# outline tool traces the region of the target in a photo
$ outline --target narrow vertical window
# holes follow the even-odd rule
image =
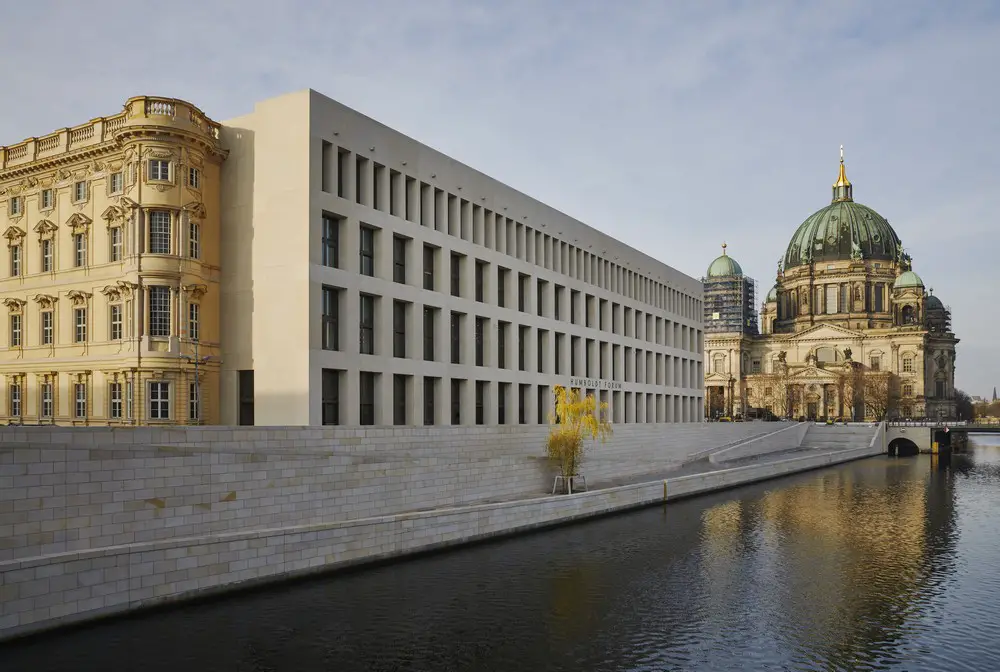
[[[323,286],[322,291],[321,346],[323,350],[339,350],[339,292],[335,287]]]
[[[21,396],[21,387],[19,383],[15,383],[10,386],[10,410],[10,417],[19,417],[22,415]]]
[[[165,337],[170,336],[171,309],[170,304],[170,287],[152,284],[149,288],[149,335],[155,337]]]
[[[109,257],[109,261],[114,262],[122,261],[123,257],[123,231],[121,227],[116,226],[109,229],[110,246]]]
[[[360,297],[360,318],[359,322],[360,338],[360,354],[375,354],[374,343],[375,298],[371,295],[363,294]]]
[[[109,415],[111,419],[120,420],[123,416],[123,396],[122,383],[118,382],[110,383],[109,390]]]
[[[41,329],[42,345],[52,345],[54,338],[54,327],[53,312],[50,310],[46,310],[41,313]]]
[[[10,315],[10,347],[20,347],[22,344],[22,316],[19,314]]]
[[[424,307],[423,314],[423,356],[425,361],[434,361],[435,337],[434,321],[435,313],[434,308]]]
[[[359,251],[360,259],[360,274],[374,277],[374,229],[367,227],[361,227],[360,232],[360,247]]]
[[[13,245],[9,248],[10,252],[10,275],[13,277],[20,276],[22,272],[22,261],[21,254],[22,248],[20,244],[16,245]]]
[[[393,308],[393,356],[399,358],[406,358],[406,303],[399,301],[394,301]]]
[[[74,184],[73,193],[73,198],[74,202],[81,202],[87,200],[87,183],[84,181],[78,181]]]
[[[110,340],[121,340],[123,336],[123,317],[122,306],[119,304],[111,304],[109,307],[109,313],[110,325],[109,332]]]
[[[200,340],[200,304],[196,303],[188,303],[188,336],[191,341],[196,341]]]
[[[406,284],[406,249],[407,239],[399,237],[393,237],[393,279],[395,283]]]
[[[75,393],[74,414],[76,418],[87,418],[87,387],[85,383],[77,383],[74,385]]]
[[[189,385],[188,406],[188,417],[190,421],[200,421],[201,417],[200,408],[200,387],[198,382],[190,382]]]
[[[200,224],[197,222],[189,222],[188,239],[188,256],[193,259],[200,259],[201,250],[200,241]]]
[[[54,270],[53,243],[52,239],[45,239],[41,241],[41,262],[42,272],[50,272]]]
[[[423,289],[434,291],[435,287],[434,264],[434,248],[425,245],[423,251]]]
[[[322,369],[321,388],[321,398],[322,420],[323,425],[340,425],[340,371],[331,369]]]
[[[86,235],[82,233],[78,233],[73,235],[74,249],[74,267],[82,267],[86,265],[86,254],[87,250],[86,241]]]
[[[167,211],[152,211],[149,215],[149,252],[152,254],[170,254],[171,250],[171,214]]]
[[[79,343],[84,343],[87,339],[87,308],[74,308],[74,342]]]
[[[324,215],[322,222],[322,247],[321,262],[323,266],[334,268],[339,268],[339,247],[341,223],[342,219],[331,215]]]
[[[374,406],[375,402],[375,372],[360,372],[359,387],[359,421],[361,425],[374,425],[375,410]]]
[[[49,382],[46,382],[41,384],[41,406],[40,413],[43,418],[52,418],[54,410],[53,389],[53,384]]]

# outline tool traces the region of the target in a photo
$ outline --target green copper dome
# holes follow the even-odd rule
[[[925,304],[927,309],[934,310],[944,310],[945,308],[943,304],[937,296],[931,294],[926,297]]]
[[[707,277],[712,278],[718,277],[743,276],[742,268],[736,260],[726,254],[726,249],[727,245],[723,242],[723,254],[714,260],[708,268]]]
[[[777,302],[778,289],[775,284],[769,291],[766,297],[766,302]]]
[[[833,186],[833,202],[810,216],[803,222],[792,237],[783,259],[783,268],[787,269],[812,263],[857,260],[899,261],[904,258],[901,241],[886,219],[872,209],[853,201],[853,185],[847,180],[842,149],[839,178]]]
[[[921,278],[913,271],[906,271],[898,276],[893,285],[894,289],[913,288],[923,288],[924,284]]]

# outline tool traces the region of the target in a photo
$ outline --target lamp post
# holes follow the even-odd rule
[[[195,390],[195,399],[197,414],[197,421],[199,425],[203,422],[201,401],[199,367],[201,364],[206,363],[214,358],[210,355],[200,356],[199,346],[201,342],[196,339],[192,341],[194,348],[194,355],[180,354],[181,358],[194,364]],[[190,412],[188,423],[191,422]]]
[[[731,420],[733,419],[734,397],[734,388],[735,378],[730,374],[728,381],[729,386],[728,403],[728,411],[727,415]]]

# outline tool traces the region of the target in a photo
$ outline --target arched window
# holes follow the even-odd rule
[[[902,360],[902,372],[910,373],[914,371],[914,360],[913,356],[908,354],[904,354]]]
[[[915,323],[915,311],[912,305],[907,305],[903,307],[901,312],[902,324],[907,325]]]

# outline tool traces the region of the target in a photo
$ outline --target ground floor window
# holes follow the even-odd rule
[[[170,420],[170,402],[169,398],[170,386],[169,382],[163,381],[151,381],[149,384],[149,418],[152,420]]]

